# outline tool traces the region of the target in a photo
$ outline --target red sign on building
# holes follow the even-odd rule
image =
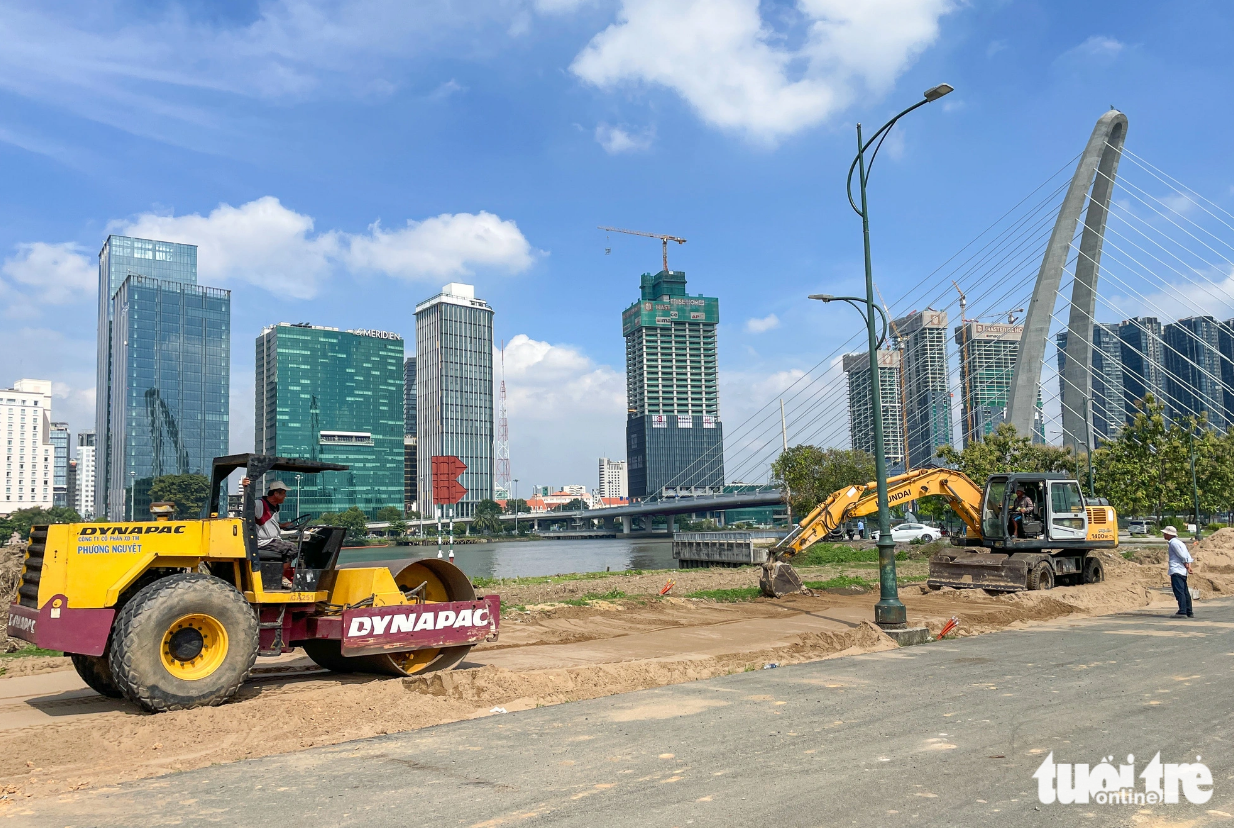
[[[454,505],[461,501],[467,493],[467,489],[459,482],[458,478],[468,467],[456,456],[432,456],[431,460],[432,494],[434,505]]]

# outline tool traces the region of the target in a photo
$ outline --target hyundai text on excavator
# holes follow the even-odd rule
[[[320,666],[338,672],[367,672],[399,676],[450,668],[459,663],[477,642],[498,636],[499,596],[477,597],[469,579],[455,566],[439,558],[414,561],[394,573],[385,566],[354,568],[337,566],[346,529],[329,526],[306,527],[308,515],[296,518],[296,553],[287,589],[283,562],[260,560],[254,514],[259,482],[270,471],[306,474],[346,470],[347,466],[251,454],[215,458],[210,493],[201,519],[38,526],[32,530],[16,602],[9,609],[8,634],[44,648],[66,651],[84,682],[105,696],[126,698],[152,712],[219,704],[236,693],[259,656],[278,656],[300,646]],[[227,517],[222,493],[228,475],[245,469],[242,517]]]
[[[1104,580],[1104,569],[1094,550],[1118,547],[1117,515],[1104,499],[1085,499],[1078,481],[1063,475],[1032,473],[1003,473],[990,476],[983,491],[964,474],[951,469],[927,468],[888,478],[888,505],[906,504],[924,496],[939,496],[945,500],[966,525],[966,534],[950,539],[958,549],[941,551],[929,559],[928,587],[980,588],[1002,592],[1052,588],[1057,583],[1092,583]],[[801,581],[789,563],[796,555],[849,520],[878,512],[876,483],[872,482],[833,492],[775,546],[759,580],[762,593],[772,597],[802,590]]]

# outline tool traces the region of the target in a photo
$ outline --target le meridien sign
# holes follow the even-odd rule
[[[354,329],[346,331],[347,333],[381,339],[392,340],[402,340],[401,335],[394,333],[385,331],[366,329]]]

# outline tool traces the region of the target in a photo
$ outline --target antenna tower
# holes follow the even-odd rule
[[[499,396],[498,432],[495,450],[495,485],[509,491],[511,477],[509,455],[509,443],[506,398],[506,388],[504,374],[504,339],[501,350],[501,378]]]

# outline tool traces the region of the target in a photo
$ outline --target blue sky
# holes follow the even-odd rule
[[[251,3],[54,2],[0,4],[0,166],[0,384],[28,375],[56,381],[58,409],[77,430],[93,423],[95,255],[109,230],[199,243],[201,282],[233,289],[233,451],[251,441],[253,339],[264,325],[280,321],[393,330],[413,339],[413,306],[449,281],[470,281],[495,308],[497,338],[507,340],[512,467],[523,483],[595,483],[595,457],[623,456],[624,354],[619,312],[636,297],[640,272],[658,269],[659,243],[597,231],[603,224],[676,234],[690,240],[670,251],[670,265],[687,273],[689,288],[721,299],[721,415],[731,429],[853,333],[857,317],[803,300],[808,293],[859,291],[861,226],[844,201],[843,179],[854,150],[853,123],[878,124],[940,81],[957,92],[907,118],[880,155],[870,191],[876,279],[890,305],[908,302],[921,279],[1080,151],[1097,116],[1114,104],[1130,117],[1128,147],[1222,206],[1231,207],[1229,36],[1234,10],[1221,2],[957,2],[953,0],[805,0],[778,3],[747,0],[489,0],[485,2],[285,2]]]

